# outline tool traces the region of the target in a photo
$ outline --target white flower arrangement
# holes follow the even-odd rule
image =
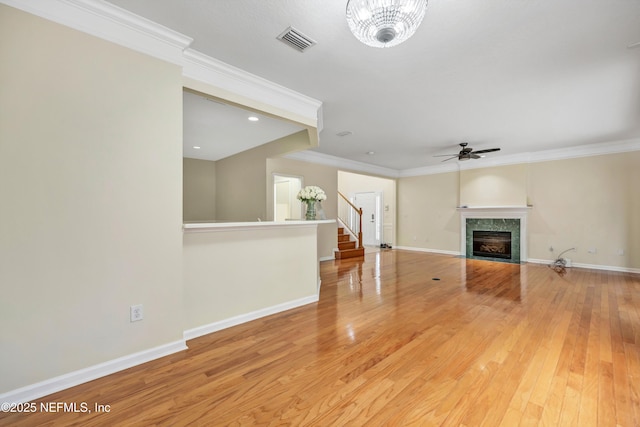
[[[313,201],[322,201],[328,199],[323,189],[317,186],[306,186],[299,191],[297,195],[297,199],[303,202],[307,203]]]

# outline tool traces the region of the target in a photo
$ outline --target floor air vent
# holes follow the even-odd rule
[[[309,48],[316,44],[316,42],[307,36],[292,27],[288,27],[287,29],[280,34],[277,38],[286,44],[301,52],[305,51]]]

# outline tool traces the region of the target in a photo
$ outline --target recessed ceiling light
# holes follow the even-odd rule
[[[373,155],[376,153],[373,151],[369,151],[365,154],[369,155]]]
[[[201,147],[199,146],[193,146],[194,149],[201,149]]]
[[[353,134],[353,132],[351,131],[343,131],[338,133],[335,135],[342,137],[349,136]]]
[[[252,116],[248,117],[249,122],[250,121],[255,122],[259,121],[259,118],[255,116]]]

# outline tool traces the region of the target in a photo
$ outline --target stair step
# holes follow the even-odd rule
[[[348,258],[359,257],[364,256],[364,248],[358,248],[354,249],[350,249],[338,251],[335,252],[335,259],[343,259]]]
[[[350,236],[346,234],[342,234],[344,235],[338,235],[338,242],[346,242],[350,240]]]
[[[343,235],[344,233],[344,228],[342,227],[338,227],[337,230],[337,234],[339,235]]]
[[[354,249],[356,248],[356,242],[354,241],[347,241],[343,242],[338,242],[338,248],[339,250]]]

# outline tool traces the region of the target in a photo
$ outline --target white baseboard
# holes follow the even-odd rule
[[[636,268],[621,267],[615,266],[600,265],[581,263],[572,262],[571,267],[566,268],[580,268],[602,270],[609,271],[624,272],[631,273],[640,274],[640,269]],[[553,263],[553,260],[535,259],[529,258],[526,262],[537,264],[544,264],[549,265]]]
[[[182,351],[187,349],[185,341],[181,340],[115,359],[66,374],[24,387],[1,394],[0,395],[0,403],[22,403],[31,401],[68,388],[136,366],[174,353]]]
[[[221,330],[270,315],[315,302],[319,301],[319,294],[306,297],[265,308],[248,313],[232,317],[184,331],[184,339],[189,340]]]
[[[319,259],[320,262],[325,261],[335,260],[335,255],[331,256],[321,257]]]
[[[451,251],[432,249],[414,247],[402,246],[396,246],[395,249],[401,249],[405,250],[423,252],[440,254],[456,256],[461,256],[460,252],[456,251]]]
[[[600,265],[580,263],[572,262],[572,267],[567,268],[581,268],[602,270],[609,271],[626,272],[631,273],[640,274],[640,269],[636,268],[620,267],[616,266]],[[402,249],[406,250],[431,253],[460,256],[461,252],[421,248],[402,246],[396,246],[396,249]],[[538,264],[545,264],[550,265],[554,260],[548,260],[528,258],[527,260],[521,260],[524,262]]]

